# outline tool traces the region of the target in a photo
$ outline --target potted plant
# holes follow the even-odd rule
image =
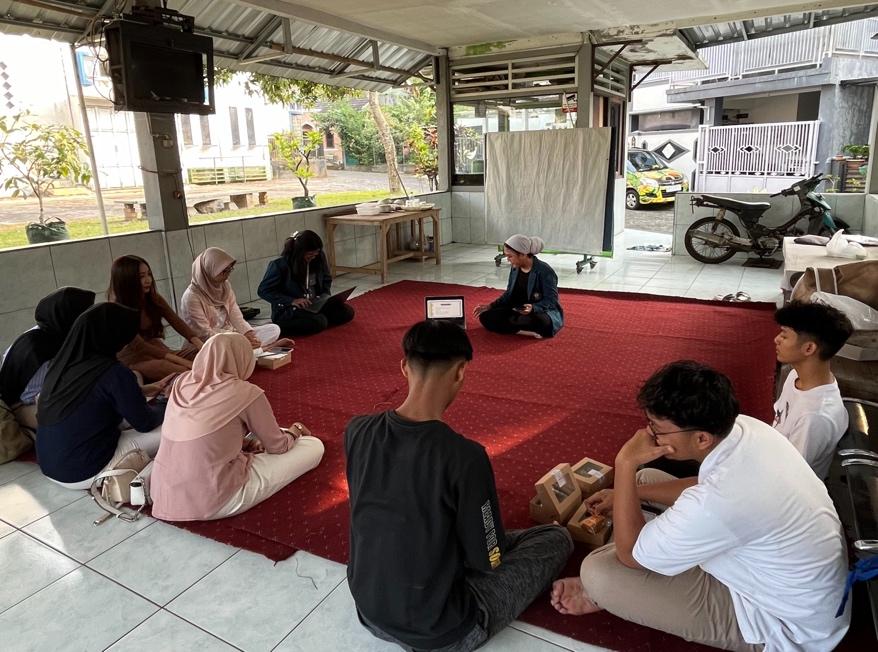
[[[279,132],[272,135],[272,144],[279,157],[294,174],[303,188],[303,196],[292,198],[293,209],[316,207],[315,196],[310,195],[308,189],[308,181],[314,176],[314,172],[311,168],[311,158],[323,143],[322,131],[315,130],[306,132],[303,139],[288,131]]]
[[[51,195],[56,183],[64,178],[76,184],[87,184],[91,178],[90,168],[82,159],[88,150],[82,135],[78,130],[68,126],[40,124],[29,120],[29,114],[25,112],[10,116],[0,116],[0,159],[4,164],[4,173],[7,177],[3,184],[4,190],[12,190],[11,197],[36,197],[39,203],[39,221],[26,224],[26,233],[29,244],[67,240],[69,235],[65,222],[58,217],[46,219],[44,209],[44,198]]]
[[[843,147],[841,151],[848,153],[852,159],[859,160],[867,160],[869,157],[869,152],[870,148],[869,145],[860,145],[848,144]]]

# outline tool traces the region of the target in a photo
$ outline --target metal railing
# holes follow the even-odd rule
[[[793,32],[746,41],[722,44],[701,49],[698,54],[707,65],[707,70],[661,72],[653,73],[644,84],[670,82],[671,88],[676,88],[744,78],[750,76],[821,66],[824,59],[835,54],[860,57],[878,57],[878,41],[871,38],[878,30],[878,18],[869,19]]]
[[[716,127],[703,125],[699,129],[699,141],[696,165],[697,175],[740,175],[809,177],[814,172],[819,121],[796,122]]]

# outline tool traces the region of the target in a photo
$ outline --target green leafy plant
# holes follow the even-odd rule
[[[7,177],[3,184],[4,190],[12,190],[12,197],[37,197],[39,204],[39,223],[45,226],[44,207],[44,198],[51,195],[56,183],[65,179],[77,184],[87,184],[91,179],[90,167],[82,159],[89,152],[83,137],[79,131],[69,126],[45,125],[29,120],[30,114],[25,112],[10,116],[0,116],[0,158],[4,163],[4,171]]]
[[[843,147],[842,151],[847,153],[854,158],[869,159],[870,149],[869,145],[864,145],[848,144]]]
[[[376,154],[381,148],[376,125],[368,110],[364,108],[356,108],[347,99],[334,101],[327,106],[325,110],[315,116],[318,124],[322,130],[335,132],[341,137],[342,145],[345,152],[346,158],[355,159],[358,165],[371,166],[378,162]]]
[[[322,144],[323,140],[322,131],[312,131],[306,132],[303,139],[289,131],[282,131],[271,135],[271,143],[278,156],[295,175],[303,188],[304,197],[309,199],[308,182],[315,174],[310,166],[312,157]]]

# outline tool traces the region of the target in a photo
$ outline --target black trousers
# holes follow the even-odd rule
[[[553,337],[552,324],[550,319],[546,313],[531,313],[527,315],[523,315],[507,307],[493,307],[482,313],[478,316],[485,329],[494,332],[506,334],[513,334],[521,330],[535,332],[545,338]]]
[[[293,310],[288,309],[273,319],[274,323],[280,327],[283,336],[295,336],[316,334],[330,327],[345,324],[353,319],[355,312],[352,306],[345,303],[325,307],[320,313],[313,313],[309,311],[300,309]]]

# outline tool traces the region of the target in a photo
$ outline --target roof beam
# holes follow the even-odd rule
[[[433,55],[441,55],[440,49],[433,45],[428,43],[364,25],[335,15],[281,0],[231,0],[237,4],[258,8],[277,15],[320,26],[392,44]]]
[[[300,72],[304,72],[327,77],[332,77],[330,70],[323,68],[319,68],[285,62],[275,60],[265,65],[287,70],[292,70]],[[358,75],[351,75],[349,77],[357,80],[389,86],[400,85],[389,79],[377,78],[360,74]],[[219,50],[214,50],[214,56],[218,58],[227,59],[234,63],[238,63],[236,54]]]
[[[238,58],[240,62],[250,57],[264,45],[266,41],[277,29],[283,20],[280,16],[271,16],[259,31],[253,38],[250,44],[243,48]]]
[[[89,24],[76,41],[75,45],[78,45],[84,41],[93,33],[96,22],[99,18],[107,14],[107,13],[115,4],[115,0],[105,0],[104,3],[94,16],[89,20]]]

